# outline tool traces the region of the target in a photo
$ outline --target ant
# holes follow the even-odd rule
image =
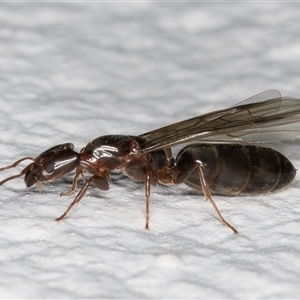
[[[151,131],[138,136],[124,135],[109,135],[101,136],[88,143],[80,152],[75,152],[73,143],[66,143],[55,146],[47,150],[36,157],[25,157],[6,167],[0,169],[0,171],[14,168],[27,159],[33,161],[18,174],[7,178],[1,181],[0,185],[13,179],[24,176],[26,186],[30,187],[36,184],[39,189],[42,182],[53,181],[75,170],[75,174],[71,189],[60,195],[68,196],[76,192],[78,179],[85,172],[92,174],[84,183],[73,201],[66,210],[56,221],[60,221],[65,218],[74,205],[81,200],[92,182],[101,190],[108,191],[111,170],[119,170],[131,179],[145,184],[146,212],[146,219],[145,228],[149,230],[150,200],[150,186],[161,184],[178,184],[183,183],[202,192],[206,199],[210,201],[221,222],[237,235],[238,231],[224,219],[213,199],[212,194],[230,196],[235,196],[241,194],[263,194],[280,191],[290,186],[296,174],[296,170],[292,163],[282,154],[273,149],[253,144],[265,141],[275,141],[294,137],[299,134],[300,106],[300,99],[289,97],[282,97],[278,91],[270,90],[250,98],[234,106],[202,115]],[[179,152],[175,158],[172,154],[172,146],[186,144]]]

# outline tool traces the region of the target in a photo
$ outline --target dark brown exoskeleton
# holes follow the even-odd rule
[[[45,151],[35,158],[33,157],[25,157],[17,161],[11,165],[1,168],[0,167],[0,171],[6,170],[15,167],[25,160],[31,160],[34,162],[27,166],[18,174],[7,178],[0,182],[0,186],[6,182],[19,177],[24,176],[25,183],[27,187],[32,187],[35,183],[40,191],[41,189],[40,183],[43,182],[54,181],[55,179],[60,178],[66,174],[74,170],[78,166],[80,157],[78,153],[74,151],[74,145],[71,143],[65,143],[52,147]]]
[[[150,186],[160,184],[177,184],[184,183],[193,188],[199,189],[212,204],[222,223],[232,229],[233,233],[239,233],[222,216],[213,199],[212,194],[231,196],[242,194],[263,194],[282,190],[289,186],[296,174],[296,170],[290,161],[280,153],[272,149],[250,144],[256,142],[281,140],[299,135],[300,113],[300,99],[288,97],[281,97],[279,91],[271,90],[253,97],[235,106],[200,116],[177,123],[137,136],[113,135],[102,136],[89,143],[79,153],[73,150],[73,144],[69,143],[59,145],[51,148],[35,158],[29,157],[22,158],[11,165],[0,170],[4,170],[15,167],[25,159],[34,160],[17,175],[6,178],[0,184],[24,175],[26,186],[29,187],[36,183],[40,188],[40,183],[57,179],[76,169],[71,189],[61,195],[69,195],[76,191],[78,178],[86,172],[92,175],[85,181],[75,198],[63,215],[56,219],[58,221],[64,218],[73,206],[81,200],[92,181],[100,190],[108,190],[110,173],[114,170],[119,170],[131,179],[145,183],[146,211],[146,230],[149,226]],[[172,146],[187,143],[185,147],[180,150],[176,158],[172,157]]]

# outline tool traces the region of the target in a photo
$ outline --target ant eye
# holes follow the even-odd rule
[[[46,172],[50,174],[51,173],[54,171],[54,163],[52,162],[48,164],[45,170],[46,170]]]

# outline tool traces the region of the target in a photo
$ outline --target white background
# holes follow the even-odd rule
[[[179,120],[229,106],[265,90],[276,88],[285,96],[300,96],[299,84],[300,78],[300,3],[234,3],[174,3],[132,2],[128,3],[0,3],[0,159],[3,166],[27,155],[35,156],[54,145],[70,141],[74,142],[78,151],[89,141],[103,134],[139,134]],[[41,195],[36,188],[27,189],[21,178],[0,186],[0,297],[5,298],[271,298],[296,298],[300,295],[299,178],[288,191],[266,196],[226,198],[216,197],[216,202],[226,219],[239,230],[240,235],[236,236],[219,222],[210,204],[200,195],[186,186],[152,187],[150,231],[144,230],[144,187],[114,172],[109,192],[102,192],[92,185],[80,204],[73,209],[67,218],[58,224],[54,221],[66,208],[74,197],[59,197],[60,192],[67,190],[72,180],[72,174],[58,181],[44,185]],[[295,140],[284,143],[284,152],[293,162],[296,168],[300,167],[299,143]],[[2,172],[0,179],[21,170],[21,165],[17,170]]]

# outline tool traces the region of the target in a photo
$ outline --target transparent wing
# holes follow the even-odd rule
[[[260,102],[261,102],[272,99],[281,98],[281,94],[278,90],[274,89],[270,89],[272,90],[268,90],[255,95],[234,105],[234,107],[242,105],[255,103]]]
[[[229,141],[245,141],[254,143],[257,142],[271,142],[291,138],[300,134],[300,99],[289,97],[281,97],[279,91],[271,90],[250,98],[232,107],[199,116],[157,129],[140,135],[145,141],[143,148],[144,153],[176,145],[193,141],[208,140],[216,142]],[[273,97],[277,97],[264,100],[267,97]],[[258,98],[260,102],[256,102]]]

